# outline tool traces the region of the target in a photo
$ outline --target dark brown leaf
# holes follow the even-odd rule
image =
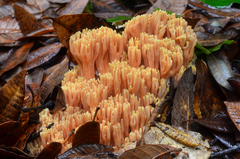
[[[53,142],[49,144],[45,147],[44,148],[35,159],[55,159],[59,153],[60,153],[62,148],[62,144],[58,142]]]
[[[66,73],[69,69],[69,65],[68,67],[69,61],[69,60],[66,56],[63,61],[55,68],[44,82],[42,85],[41,89],[40,93],[41,91],[41,96],[42,100],[45,100],[50,93],[56,85],[60,84],[64,77],[64,73]]]
[[[94,14],[98,17],[105,18],[111,18],[119,16],[133,16],[135,13],[131,10],[118,1],[116,0],[92,0],[94,7],[95,11],[96,10]]]
[[[13,107],[13,104],[16,104],[21,107],[23,102],[25,91],[25,79],[26,71],[25,69],[23,70],[13,77],[4,85],[0,91],[0,123],[2,123],[6,121],[17,120],[18,117],[20,113],[20,111]]]
[[[177,151],[181,151],[181,149],[177,149],[167,150],[164,146],[158,145],[145,145],[143,146],[139,146],[134,149],[129,150],[124,152],[119,158],[120,159],[132,158],[136,159],[140,159],[144,158],[145,159],[150,159],[154,158],[165,159],[171,158],[171,154],[169,153]]]
[[[40,48],[34,51],[29,53],[25,63],[24,63],[22,67],[28,69],[26,70],[30,70],[39,66],[47,62],[53,58],[53,57],[57,55],[57,54],[63,46],[61,43],[57,42],[58,43],[51,44]]]
[[[16,50],[14,49],[9,50],[11,51],[11,55],[9,57],[0,68],[0,75],[1,77],[3,73],[14,68],[16,66],[22,63],[26,60],[28,54],[34,43],[35,42],[32,42],[28,43]]]
[[[212,34],[206,33],[199,31],[196,32],[197,37],[198,41],[199,44],[203,46],[214,46],[219,44],[226,40],[230,39],[236,36],[239,33],[236,30],[232,29],[228,30],[214,35]]]
[[[240,102],[232,102],[224,101],[225,106],[226,105],[228,113],[231,119],[239,131],[240,131]]]
[[[8,159],[6,158],[17,159],[31,159],[35,158],[33,157],[19,149],[15,147],[7,147],[3,145],[0,145],[0,158],[2,158],[6,159],[4,158]]]
[[[59,15],[68,15],[77,14],[81,14],[83,11],[89,0],[71,0],[59,13]]]
[[[240,91],[239,93],[240,87],[240,77],[232,77],[228,79],[227,80],[235,91],[237,94],[239,98],[240,96]]]
[[[63,110],[61,109],[66,108],[65,99],[64,93],[61,87],[57,86],[56,85],[57,92],[58,90],[57,96],[55,100],[56,100],[54,108],[51,110],[50,109],[51,113],[55,112],[59,110]]]
[[[62,154],[58,156],[58,159],[72,158],[76,158],[75,157],[80,159],[93,158],[99,158],[103,157],[104,158],[108,157],[108,152],[113,152],[113,148],[109,146],[102,145],[96,144],[83,144],[72,148],[68,150]]]
[[[157,0],[153,5],[147,12],[147,13],[151,13],[157,8],[168,11],[171,11],[179,15],[183,13],[185,10],[187,6],[188,2],[188,0],[177,0],[179,1],[171,0],[166,0],[168,1],[162,0]]]
[[[225,133],[221,133],[216,131],[211,131],[214,136],[223,144],[227,147],[229,148],[234,146],[236,143],[235,135],[233,134],[226,135]]]
[[[234,133],[235,131],[234,132],[235,127],[229,116],[224,112],[219,112],[211,118],[209,119],[202,118],[200,119],[193,119],[194,121],[203,126],[215,131],[226,133]]]
[[[100,126],[99,122],[94,121],[90,121],[80,127],[76,132],[73,138],[72,143],[72,147],[74,147],[78,146],[82,144],[99,144],[100,138]]]
[[[25,10],[21,7],[15,4],[13,4],[13,7],[15,11],[15,17],[19,24],[21,31],[24,34],[22,35],[27,35],[27,34],[32,32],[33,31],[38,30],[42,28],[43,28],[43,27],[40,22],[38,22],[36,18],[31,14],[27,11]]]
[[[2,144],[6,146],[14,146],[19,137],[22,135],[23,131],[23,130],[20,123],[16,121],[7,121],[9,122],[5,122],[1,124],[0,125],[0,145],[2,145]]]
[[[193,119],[194,115],[194,108],[193,104],[194,98],[194,86],[193,79],[192,68],[188,68],[184,73],[177,87],[177,90],[174,98],[173,105],[171,120],[173,126],[180,126],[188,130],[188,121],[189,119]]]
[[[200,60],[196,60],[197,74],[197,78],[195,86],[194,99],[194,111],[198,118],[210,118],[216,114],[220,111],[224,111],[226,109],[224,104],[222,100],[221,90],[217,88],[219,87],[218,86],[216,82],[208,71],[208,70],[205,64]]]
[[[4,18],[1,18],[0,21],[0,43],[12,43],[17,42],[15,41],[23,36],[20,29],[18,24],[16,20],[11,18],[12,17],[8,17]]]

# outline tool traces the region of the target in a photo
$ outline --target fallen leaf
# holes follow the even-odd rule
[[[207,62],[208,66],[210,69],[212,73],[212,74],[217,82],[222,86],[228,89],[229,91],[233,90],[233,89],[229,83],[227,81],[228,78],[233,77],[233,73],[232,71],[225,62],[220,59],[216,58],[215,56],[211,54],[212,55],[207,55]]]
[[[69,70],[68,63],[69,65],[69,60],[66,56],[63,61],[55,68],[47,78],[42,85],[40,93],[41,93],[41,96],[42,100],[45,100],[50,93],[56,85],[60,84],[64,77],[64,73],[65,73]]]
[[[3,158],[19,159],[32,159],[35,157],[28,155],[30,154],[28,154],[17,148],[12,146],[13,147],[7,147],[3,145],[0,145],[0,157]]]
[[[17,120],[20,113],[21,112],[17,109],[13,107],[13,104],[16,104],[21,107],[23,102],[25,91],[25,79],[26,71],[25,69],[23,70],[13,77],[4,85],[0,91],[0,123],[2,123],[6,121]]]
[[[133,16],[135,13],[130,9],[123,5],[123,4],[116,0],[91,0],[93,3],[93,7],[94,5],[95,12],[94,14],[98,17],[106,19],[115,17],[120,16]]]
[[[49,2],[56,3],[67,3],[71,1],[72,0],[48,0]]]
[[[22,35],[27,35],[27,34],[32,32],[33,31],[38,30],[42,28],[43,28],[43,27],[40,22],[37,21],[37,20],[32,14],[25,10],[21,7],[15,4],[13,4],[13,7],[15,11],[15,17],[19,24],[21,31],[24,34]]]
[[[58,142],[51,142],[51,143],[44,147],[43,149],[35,159],[55,159],[59,153],[60,153],[62,148],[62,144]]]
[[[157,0],[153,5],[147,12],[147,13],[151,13],[155,11],[153,10],[157,8],[168,11],[171,11],[178,15],[182,14],[185,10],[187,6],[188,2],[188,0],[177,0],[179,1],[171,0]]]
[[[7,60],[6,58],[6,60],[2,66],[0,66],[0,75],[1,77],[3,73],[14,68],[16,66],[24,62],[25,61],[30,50],[33,46],[34,42],[30,42],[26,44],[18,49],[17,50],[13,49],[10,50],[11,54]]]
[[[240,96],[240,91],[239,93],[240,87],[240,77],[231,77],[227,79],[227,80],[232,87],[235,91],[239,98]]]
[[[213,35],[213,34],[206,33],[199,31],[195,32],[196,36],[197,34],[198,43],[203,46],[214,46],[219,44],[225,41],[226,40],[230,39],[236,36],[238,33],[237,31],[233,29],[229,29],[229,30]]]
[[[12,7],[12,4],[7,4],[5,5],[1,5],[0,8],[0,18],[9,17],[7,16],[12,16],[14,13],[14,11]]]
[[[225,110],[226,108],[222,100],[223,95],[221,94],[221,90],[217,87],[219,87],[209,72],[205,64],[200,60],[196,60],[197,76],[196,85],[195,83],[194,100],[194,111],[198,118],[210,118],[216,114],[217,114],[217,112]]]
[[[215,131],[225,133],[234,133],[235,131],[234,132],[235,127],[229,116],[224,112],[219,112],[211,118],[206,118],[194,119],[192,120],[203,126]]]
[[[173,126],[181,126],[186,129],[188,130],[189,126],[189,119],[193,119],[194,115],[194,104],[193,106],[194,98],[194,88],[193,77],[192,68],[188,68],[184,73],[177,87],[177,91],[176,91],[173,103],[173,106],[171,114],[171,121]]]
[[[26,70],[30,70],[39,66],[47,62],[57,55],[63,45],[61,43],[57,42],[56,43],[44,46],[45,47],[41,47],[34,51],[29,53],[25,63],[24,63],[22,67],[28,69]]]
[[[215,138],[216,138],[224,145],[229,148],[234,146],[235,144],[236,146],[236,141],[234,133],[226,135],[225,133],[221,133],[216,131],[211,131]]]
[[[20,29],[18,24],[16,20],[11,18],[12,17],[8,17],[4,18],[1,18],[0,21],[0,43],[12,43],[17,42],[15,41],[23,36]]]
[[[97,107],[95,113],[94,117],[92,121],[88,122],[83,125],[79,127],[74,136],[72,142],[72,147],[74,147],[78,146],[82,144],[99,144],[100,138],[100,123],[96,121],[95,122],[95,118],[99,109],[101,108]]]
[[[196,147],[189,147],[178,142],[171,138],[159,129],[160,128],[155,127],[151,127],[151,129],[144,135],[145,143],[146,144],[162,144],[172,146],[176,148],[181,148],[183,152],[187,153],[189,155],[184,157],[199,159],[208,159],[211,154],[211,151],[208,151],[206,147],[210,147],[207,141],[203,137],[200,133],[191,131],[187,131],[183,129],[180,127],[178,127],[178,129],[184,132],[193,137],[200,142],[200,146]],[[183,154],[181,151],[179,155],[181,155]],[[204,146],[201,146],[202,145]]]
[[[36,6],[38,8],[40,8],[38,9],[42,12],[49,8],[50,6],[50,2],[49,4],[48,0],[40,0],[42,1],[36,0],[27,0],[27,2],[28,4]]]
[[[10,146],[14,146],[20,136],[22,135],[23,131],[23,130],[20,123],[16,121],[8,121],[6,122],[5,122],[1,124],[0,125],[0,145]]]
[[[54,108],[50,110],[51,112],[51,113],[55,112],[59,110],[62,110],[64,107],[66,110],[65,98],[64,93],[61,87],[57,86],[55,87],[57,90],[57,97],[54,99],[56,100]]]
[[[240,131],[240,104],[237,100],[237,102],[232,102],[224,101],[225,106],[226,105],[228,113],[231,119],[239,131]]]
[[[144,146],[139,146],[133,149],[125,151],[119,158],[120,159],[132,158],[139,159],[143,158],[145,159],[160,158],[165,159],[163,158],[169,159],[171,158],[171,154],[169,153],[177,151],[181,151],[181,149],[171,149],[169,150],[164,147],[160,145],[142,145]]]
[[[70,1],[61,11],[60,9],[59,15],[68,15],[77,14],[81,14],[83,11],[89,0],[74,0]]]
[[[99,158],[103,157],[104,158],[108,157],[108,154],[114,155],[113,153],[109,153],[109,152],[113,152],[114,149],[112,147],[103,145],[95,144],[83,144],[72,148],[68,150],[62,154],[58,156],[58,159],[73,158],[83,159],[90,158],[88,159],[95,158]],[[116,157],[115,155],[114,157]]]
[[[38,85],[40,88],[40,86],[42,82],[44,71],[44,70],[40,68],[36,68],[31,74],[26,75],[25,80],[27,80],[31,82],[32,83],[26,83],[29,84],[34,83]]]

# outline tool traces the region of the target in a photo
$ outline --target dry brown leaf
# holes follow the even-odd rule
[[[184,73],[177,87],[177,90],[174,98],[172,111],[171,114],[171,121],[173,126],[181,126],[186,129],[188,130],[189,126],[189,119],[193,119],[194,115],[194,107],[193,103],[194,99],[194,88],[193,77],[192,68],[188,68]]]
[[[225,106],[226,105],[228,113],[231,119],[239,131],[240,131],[240,102],[236,101],[238,102],[232,102],[224,101]]]
[[[13,107],[13,104],[17,104],[18,106],[22,107],[23,102],[25,93],[25,81],[26,69],[23,70],[13,77],[4,85],[0,91],[0,123],[2,123],[6,121],[13,121],[18,119],[20,112],[21,111]]]
[[[188,0],[177,0],[179,1],[171,0],[157,0],[154,4],[147,12],[147,13],[151,13],[157,8],[168,11],[171,11],[177,14],[178,15],[182,14],[185,10],[187,6],[188,2]]]
[[[15,4],[13,4],[13,6],[15,13],[15,17],[19,24],[21,31],[24,34],[22,35],[27,35],[27,34],[32,32],[33,31],[38,30],[42,28],[43,28],[43,27],[40,22],[37,21],[37,20],[32,14],[25,10],[21,7]]]

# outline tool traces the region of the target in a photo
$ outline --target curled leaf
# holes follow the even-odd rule
[[[61,152],[62,144],[58,142],[53,142],[49,144],[45,147],[44,148],[35,159],[55,159],[60,152]]]

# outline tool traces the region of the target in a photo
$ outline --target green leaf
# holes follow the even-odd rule
[[[196,56],[197,55],[200,55],[204,53],[207,54],[211,54],[211,53],[216,51],[220,49],[223,44],[227,45],[231,45],[232,44],[234,40],[225,40],[224,42],[218,45],[208,49],[202,46],[198,43],[197,43],[195,47],[201,50],[195,51]]]
[[[155,7],[154,12],[157,11],[162,10],[162,11],[166,11],[168,15],[169,13],[170,15],[174,13],[175,12],[169,11],[168,11],[157,8],[156,9]],[[177,15],[176,13],[176,17],[179,18],[180,16],[181,15]]]
[[[107,19],[105,20],[108,22],[115,22],[125,20],[130,20],[134,17],[121,16],[116,17]]]
[[[200,0],[203,2],[207,4],[216,8],[224,8],[235,2],[238,3],[240,3],[240,0]]]

